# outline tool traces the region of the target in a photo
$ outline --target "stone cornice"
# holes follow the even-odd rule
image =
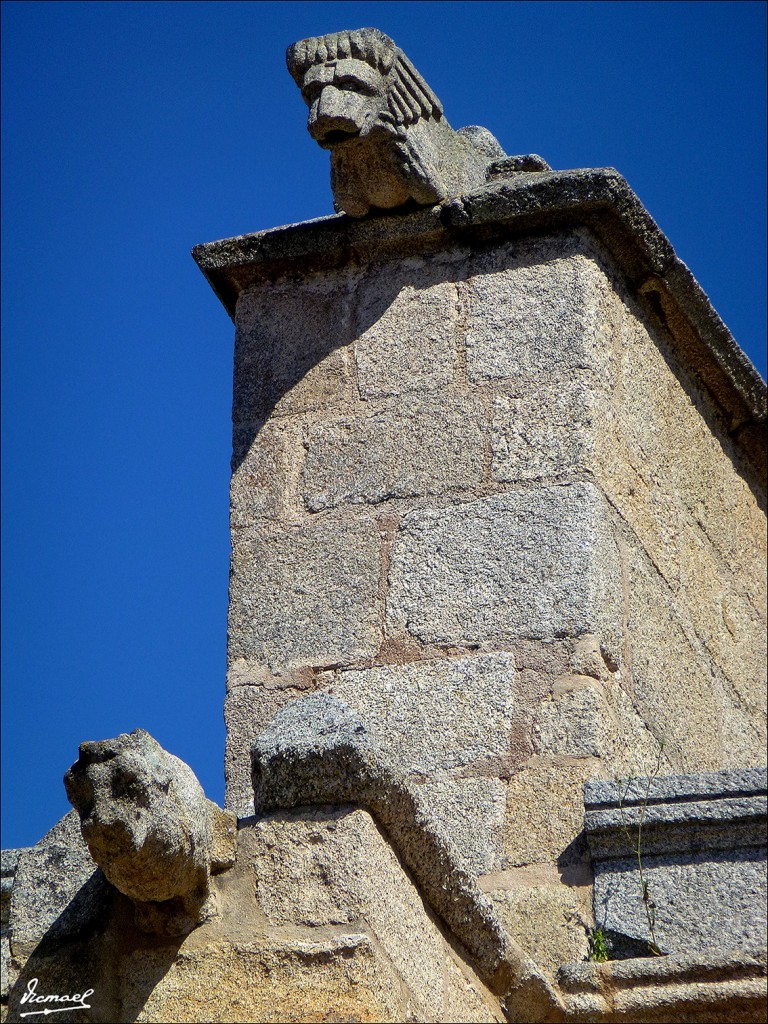
[[[711,394],[725,414],[731,435],[743,440],[753,457],[762,442],[752,434],[766,422],[766,385],[710,303],[707,296],[625,180],[614,168],[520,172],[496,180],[439,206],[354,220],[342,214],[199,245],[191,253],[232,318],[238,297],[245,290],[259,282],[406,255],[443,250],[456,245],[482,245],[524,234],[539,234],[586,226],[609,252],[639,300],[675,338],[681,361]]]

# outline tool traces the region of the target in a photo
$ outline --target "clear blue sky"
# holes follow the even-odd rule
[[[744,349],[765,374],[765,4],[746,2],[495,3],[80,3],[10,2],[2,4],[3,128],[3,847],[35,843],[68,809],[61,779],[83,739],[100,739],[141,726],[194,768],[212,799],[223,798],[223,720],[227,588],[232,324],[188,254],[194,244],[332,212],[327,157],[305,132],[305,107],[284,65],[284,48],[298,38],[346,27],[377,26],[396,38],[438,94],[454,127],[480,122],[494,132],[509,153],[539,152],[556,168],[613,165],[623,173],[691,269]]]

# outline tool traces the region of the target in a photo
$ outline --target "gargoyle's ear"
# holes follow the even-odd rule
[[[421,119],[430,119],[439,120],[443,113],[443,108],[438,98],[402,50],[398,50],[390,77],[390,86],[388,96],[388,104],[396,124],[412,124]]]

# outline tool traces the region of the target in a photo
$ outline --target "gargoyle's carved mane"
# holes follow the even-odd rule
[[[438,98],[401,49],[385,34],[376,28],[364,28],[300,40],[288,48],[286,56],[289,71],[300,88],[308,68],[335,60],[352,59],[363,61],[384,76],[388,76],[387,104],[394,126],[412,125],[421,119],[439,121],[443,115],[443,108]]]

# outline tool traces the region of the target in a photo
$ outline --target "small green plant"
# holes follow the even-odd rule
[[[651,774],[647,777],[644,795],[640,803],[640,810],[635,834],[631,830],[624,816],[624,801],[635,777],[631,776],[628,780],[618,807],[622,818],[624,833],[637,861],[640,882],[642,902],[644,906],[650,938],[648,945],[649,952],[655,956],[663,956],[656,940],[656,905],[651,896],[643,865],[643,850],[642,845],[643,831],[651,786],[660,770],[664,744],[661,740],[659,748],[656,764]]]
[[[589,951],[588,960],[600,963],[608,961],[609,957],[609,941],[603,930],[599,926],[591,931],[589,938]]]

